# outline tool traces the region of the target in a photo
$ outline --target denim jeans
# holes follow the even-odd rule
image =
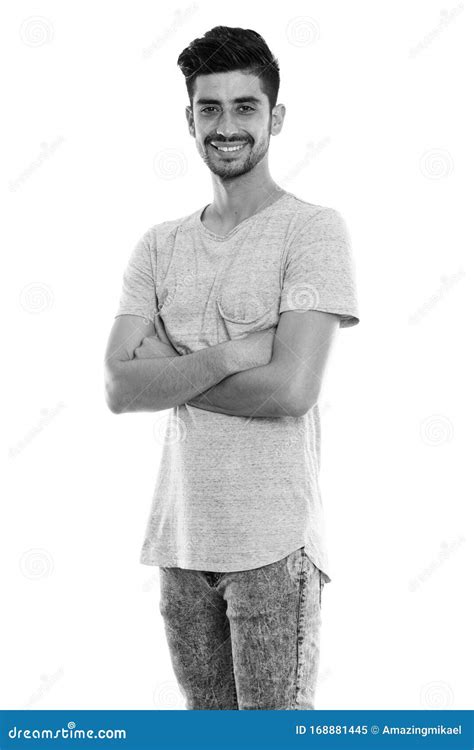
[[[163,617],[173,669],[188,710],[216,709],[221,710],[312,710],[320,659],[321,595],[324,582],[321,571],[312,563],[302,546],[279,561],[251,570],[219,573],[160,566],[160,611]]]

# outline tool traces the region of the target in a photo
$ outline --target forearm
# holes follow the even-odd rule
[[[228,376],[238,372],[245,367],[245,363],[239,361],[235,347],[229,341],[182,356],[161,356],[150,359],[133,359],[125,361],[117,361],[113,363],[113,376],[116,408],[116,412],[158,411],[170,408],[188,401]]]
[[[258,417],[270,417],[295,416],[291,395],[291,372],[285,377],[277,363],[273,361],[266,365],[235,373],[227,377],[204,392],[188,401],[188,405],[233,416]]]

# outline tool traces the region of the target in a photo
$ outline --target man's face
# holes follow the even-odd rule
[[[198,151],[211,171],[223,179],[231,179],[251,171],[265,156],[269,147],[272,119],[267,95],[262,91],[260,79],[253,74],[249,74],[238,71],[231,71],[200,76],[196,77],[193,101],[193,110],[187,106],[188,121],[195,137]],[[223,150],[227,147],[235,150]]]

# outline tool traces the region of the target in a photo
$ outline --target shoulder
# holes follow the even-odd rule
[[[175,237],[178,231],[188,228],[195,217],[197,211],[183,216],[154,224],[147,229],[143,236],[143,240],[148,244],[151,249],[156,249],[163,245],[166,241]]]
[[[316,204],[307,201],[290,194],[292,199],[287,204],[287,210],[293,213],[293,218],[291,230],[289,238],[290,242],[296,238],[307,237],[308,235],[321,237],[329,233],[336,231],[341,234],[347,235],[347,226],[344,218],[341,212],[337,209],[329,206]]]

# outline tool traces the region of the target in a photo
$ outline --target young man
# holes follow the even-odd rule
[[[188,709],[312,709],[319,663],[322,586],[329,581],[322,503],[319,490],[320,424],[317,402],[324,370],[337,328],[359,323],[351,248],[344,220],[336,210],[307,202],[280,188],[270,176],[268,160],[269,137],[281,133],[286,107],[276,103],[279,86],[279,65],[259,33],[238,28],[216,27],[191,43],[179,56],[178,63],[185,76],[190,105],[185,108],[189,131],[212,177],[213,202],[187,216],[153,225],[136,245],[124,275],[122,294],[106,352],[106,385],[108,405],[114,413],[170,409],[160,466],[140,562],[160,567],[160,604],[173,666]]]

